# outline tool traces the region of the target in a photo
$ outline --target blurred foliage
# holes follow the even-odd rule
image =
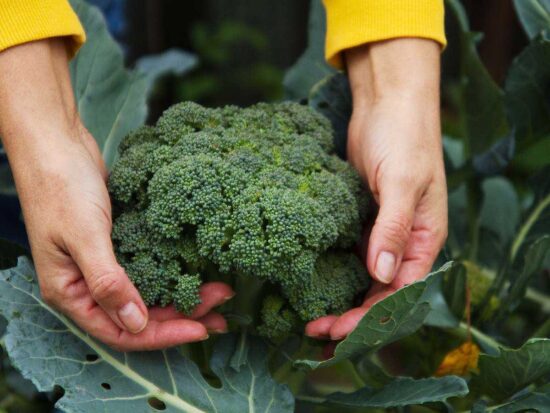
[[[197,23],[193,28],[191,34],[191,45],[199,59],[198,68],[188,76],[176,82],[176,100],[189,100],[212,106],[217,106],[227,104],[245,104],[250,101],[273,101],[282,98],[282,80],[283,72],[268,62],[267,57],[269,46],[265,36],[259,31],[241,23],[225,21],[220,25],[214,25],[206,23]],[[243,62],[240,58],[243,54],[252,56],[253,63]]]

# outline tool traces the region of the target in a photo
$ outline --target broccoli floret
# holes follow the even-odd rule
[[[289,334],[298,323],[299,319],[294,311],[289,308],[284,298],[276,295],[268,295],[263,302],[261,312],[261,323],[258,327],[258,331],[261,335],[271,339],[278,339],[284,337]]]
[[[359,177],[350,165],[335,155],[330,124],[325,118],[308,107],[293,103],[261,104],[242,109],[234,106],[210,110],[194,103],[181,103],[168,109],[153,127],[144,127],[129,135],[121,142],[120,155],[108,180],[114,214],[113,239],[117,256],[148,305],[175,305],[178,310],[188,314],[198,302],[198,290],[201,282],[235,275],[261,278],[280,291],[282,301],[276,311],[289,326],[291,319],[307,321],[332,312],[342,312],[351,306],[355,295],[365,289],[368,278],[365,269],[350,250],[359,239],[363,220],[366,214],[368,195]],[[268,299],[264,307],[275,309],[275,299]],[[266,315],[264,325],[275,325],[275,317],[269,323]],[[283,332],[283,323],[272,330]]]

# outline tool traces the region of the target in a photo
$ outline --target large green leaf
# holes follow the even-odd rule
[[[550,0],[514,0],[514,5],[522,25],[527,34],[531,38],[536,37],[541,31],[550,29]]]
[[[519,397],[510,402],[500,406],[492,411],[494,413],[506,413],[529,412],[547,413],[550,403],[550,384],[547,384],[533,391]]]
[[[531,339],[518,350],[501,348],[499,356],[481,355],[478,362],[479,374],[475,375],[470,383],[471,389],[490,396],[496,401],[500,401],[510,397],[522,389],[550,373],[550,339]]]
[[[517,308],[524,296],[531,280],[536,276],[540,274],[544,267],[547,257],[550,257],[550,234],[542,237],[537,240],[527,248],[526,252],[523,258],[523,268],[511,277],[507,295],[502,303],[503,311],[511,312]]]
[[[101,150],[107,164],[111,165],[116,156],[116,150],[121,140],[127,133],[143,124],[147,115],[146,94],[148,84],[146,77],[140,73],[126,70],[124,66],[122,51],[108,32],[104,19],[100,12],[94,7],[81,0],[71,0],[71,4],[78,15],[87,33],[87,40],[71,63],[71,76],[77,107],[84,124],[95,138]]]
[[[466,151],[469,156],[477,155],[489,150],[493,144],[506,135],[508,130],[504,108],[504,94],[491,77],[480,58],[477,49],[477,44],[480,39],[480,35],[469,30],[463,7],[458,0],[448,0],[449,9],[457,19],[460,29],[459,39],[460,57],[460,74],[462,83],[461,94],[461,110],[465,128],[466,140]]]
[[[311,0],[308,27],[308,46],[304,52],[293,66],[287,70],[283,81],[286,97],[293,100],[303,100],[307,98],[311,89],[315,84],[328,75],[336,71],[325,62],[324,54],[324,50],[326,26],[326,18],[324,9],[321,0]]]
[[[41,299],[33,267],[26,258],[20,258],[18,266],[8,270],[0,271],[0,312],[9,322],[5,339],[6,348],[13,364],[42,391],[51,390],[56,384],[65,389],[64,395],[56,405],[66,412],[83,412],[87,413],[104,412],[130,413],[157,411],[194,413],[227,412],[273,412],[288,413],[293,411],[293,397],[286,387],[273,381],[269,375],[265,360],[266,346],[262,341],[252,337],[248,338],[245,367],[237,371],[230,366],[230,360],[235,351],[238,339],[233,335],[224,336],[216,344],[210,366],[221,382],[221,387],[211,385],[204,379],[196,365],[175,349],[152,352],[118,353],[106,347],[82,331],[67,318],[46,305]]]
[[[511,124],[515,128],[518,150],[521,150],[541,138],[550,135],[550,41],[546,36],[540,35],[533,39],[514,61],[511,66],[505,83],[506,99],[506,111]]]
[[[118,145],[124,136],[144,123],[147,115],[147,97],[157,78],[168,73],[181,74],[191,69],[195,63],[195,58],[187,53],[170,51],[155,57],[150,57],[140,63],[139,70],[130,71],[125,68],[121,49],[109,34],[103,17],[97,9],[81,0],[71,0],[71,4],[78,15],[87,33],[87,40],[71,63],[71,77],[79,114],[85,125],[97,141],[107,165],[111,166],[116,157]]]
[[[447,263],[437,271],[428,275],[425,279],[418,281],[399,290],[374,305],[363,317],[355,329],[342,341],[336,346],[334,355],[331,359],[323,361],[303,360],[298,360],[296,364],[306,366],[310,368],[325,367],[359,354],[366,354],[415,332],[422,326],[431,309],[429,302],[429,298],[424,295],[429,285],[451,268],[451,263]]]
[[[395,380],[379,389],[375,389],[367,387],[352,393],[334,393],[326,397],[327,401],[348,406],[359,407],[382,408],[390,408],[430,402],[442,402],[451,397],[462,396],[468,394],[468,387],[464,379],[454,376],[448,376],[441,378],[432,378],[416,379],[405,377],[396,378]]]

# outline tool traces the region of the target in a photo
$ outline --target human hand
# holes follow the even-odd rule
[[[227,329],[224,317],[210,310],[231,298],[234,294],[230,287],[221,283],[208,283],[201,287],[201,303],[190,317],[184,317],[171,307],[147,309],[137,291],[115,259],[110,238],[111,226],[111,207],[106,185],[107,172],[94,139],[82,125],[77,115],[70,84],[65,47],[62,40],[52,39],[15,47],[0,54],[0,130],[14,175],[22,207],[43,299],[68,316],[89,333],[118,350],[152,350],[207,338],[208,331],[223,332]]]
[[[339,316],[332,315],[310,322],[306,328],[306,334],[314,337],[338,340],[349,334],[372,305],[398,289],[424,277],[430,270],[447,236],[447,198],[441,139],[439,109],[439,61],[440,49],[437,43],[422,39],[396,39],[360,47],[346,52],[348,71],[353,97],[353,112],[348,131],[347,151],[349,160],[369,186],[380,208],[374,225],[370,233],[366,233],[362,249],[366,251],[366,264],[374,282],[361,307],[353,309]]]

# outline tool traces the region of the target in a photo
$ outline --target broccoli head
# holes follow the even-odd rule
[[[288,331],[297,318],[307,321],[332,312],[338,313],[349,309],[356,294],[366,289],[368,280],[365,269],[352,250],[359,238],[368,203],[368,195],[359,177],[349,164],[335,155],[329,121],[308,107],[294,103],[260,104],[247,108],[229,107],[208,109],[194,103],[180,103],[166,110],[154,127],[145,126],[127,136],[119,147],[119,157],[110,175],[109,188],[113,203],[114,219],[112,235],[117,256],[148,305],[175,305],[178,310],[188,314],[199,301],[198,290],[201,283],[222,276],[260,277],[280,299],[267,298],[262,311],[264,326],[273,326],[272,331]]]

